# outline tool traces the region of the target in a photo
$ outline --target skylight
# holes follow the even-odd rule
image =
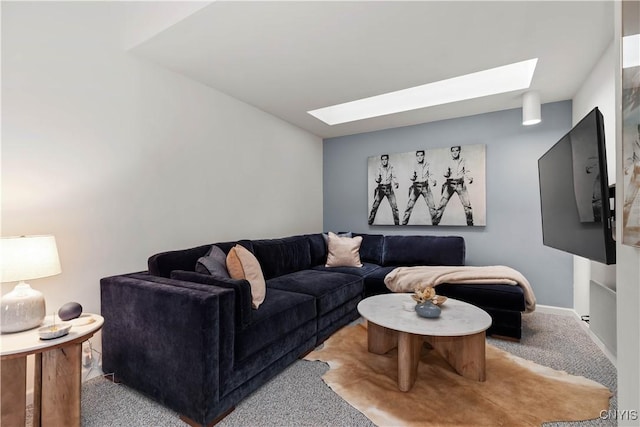
[[[329,125],[333,125],[396,113],[476,98],[529,88],[538,59],[532,59],[427,84],[340,104],[309,111],[308,113]]]

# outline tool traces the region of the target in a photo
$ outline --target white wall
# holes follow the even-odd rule
[[[621,244],[621,228],[617,226],[616,235],[617,262],[613,274],[609,268],[592,262],[590,275],[602,281],[614,280],[616,292],[617,358],[618,411],[640,411],[640,310],[640,249]],[[600,107],[605,118],[609,175],[610,182],[623,182],[622,169],[614,166],[622,163],[622,120],[620,112],[621,100],[620,61],[620,40],[617,35],[621,33],[621,3],[615,2],[616,37],[576,96],[573,101],[574,121],[585,114],[596,105]],[[622,202],[622,187],[616,186],[616,223],[621,224]],[[638,420],[619,417],[618,425],[633,426],[638,425]],[[613,173],[616,179],[612,180]]]
[[[574,126],[579,121],[595,107],[599,108],[604,117],[605,138],[607,149],[608,180],[611,185],[616,182],[615,136],[616,114],[615,88],[616,58],[614,42],[610,44],[597,62],[589,75],[573,98],[573,106],[572,115]]]
[[[595,107],[599,108],[604,117],[605,138],[607,150],[607,157],[608,179],[610,184],[616,183],[616,108],[615,89],[616,57],[613,39],[610,44],[576,94],[573,99],[572,120],[574,126]],[[615,289],[615,265],[609,266],[599,263],[590,261],[581,257],[574,256],[574,309],[579,315],[590,314],[590,280],[594,280],[608,287]],[[614,354],[616,349],[612,349]]]
[[[146,269],[147,258],[156,252],[239,238],[277,237],[322,230],[322,141],[317,137],[239,101],[126,53],[122,46],[124,13],[121,2],[2,2],[2,235],[51,233],[56,236],[63,271],[61,275],[30,282],[45,294],[49,314],[68,301],[79,301],[87,312],[100,312],[100,277]],[[3,295],[15,284],[3,284]]]

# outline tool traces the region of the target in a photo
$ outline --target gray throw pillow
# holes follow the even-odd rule
[[[222,278],[231,278],[226,267],[226,254],[217,245],[212,245],[212,247],[208,253],[203,257],[199,258],[196,264],[195,269],[196,272]]]
[[[212,258],[218,262],[224,265],[226,264],[226,260],[227,256],[223,250],[219,247],[216,245],[212,245],[212,246],[209,251],[206,255],[207,256]]]

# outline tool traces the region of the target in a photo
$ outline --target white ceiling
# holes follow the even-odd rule
[[[539,91],[543,103],[571,99],[613,38],[613,2],[583,1],[525,1],[411,2],[389,1],[354,2],[276,2],[216,1],[131,49],[134,53],[219,90],[321,137],[333,137],[520,107],[523,90],[332,126],[325,124],[305,112],[313,109],[419,85],[532,58],[540,58],[530,88]]]

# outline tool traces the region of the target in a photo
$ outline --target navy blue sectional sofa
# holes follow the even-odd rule
[[[106,319],[102,330],[103,350],[103,371],[182,415],[183,420],[193,425],[209,425],[223,416],[245,397],[326,339],[337,330],[358,318],[357,304],[364,297],[389,291],[384,284],[384,276],[398,266],[431,265],[464,265],[465,247],[463,238],[455,236],[389,236],[353,233],[363,237],[360,254],[364,267],[325,267],[327,252],[325,240],[320,233],[276,239],[215,243],[226,253],[238,243],[256,255],[266,280],[266,297],[259,309],[252,309],[250,284],[245,280],[222,279],[195,272],[196,261],[210,250],[211,244],[187,249],[160,253],[148,258],[148,271],[108,277],[101,280],[101,314]],[[456,286],[444,284],[437,287],[438,293],[476,304],[491,314],[494,323],[488,333],[520,338],[520,313],[525,310],[523,293],[519,287],[507,285]]]

